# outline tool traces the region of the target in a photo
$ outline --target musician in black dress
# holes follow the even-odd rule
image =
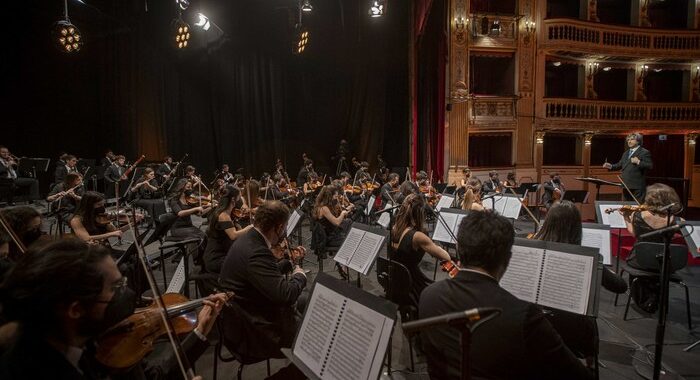
[[[69,224],[74,212],[77,208],[83,194],[82,177],[79,173],[69,173],[62,182],[55,184],[45,200],[50,204],[50,211],[55,212],[58,218],[63,222]]]
[[[131,188],[131,193],[135,195],[134,205],[142,208],[148,212],[152,223],[157,224],[160,216],[166,213],[165,203],[162,198],[162,194],[156,178],[156,174],[152,168],[145,168],[141,178],[139,178]]]
[[[240,189],[231,185],[221,188],[219,204],[209,216],[208,228],[206,233],[207,239],[207,244],[203,255],[204,269],[209,273],[220,273],[221,267],[230,247],[235,240],[253,228],[252,224],[244,228],[237,224],[232,217],[237,202],[241,200]]]
[[[419,265],[426,253],[442,261],[451,261],[450,256],[446,251],[435,244],[428,236],[424,224],[426,219],[425,202],[422,196],[417,194],[410,194],[404,200],[398,212],[392,231],[392,240],[388,252],[389,258],[402,264],[410,271],[412,282],[412,288],[410,292],[410,300],[417,309],[420,293],[433,282],[420,270]]]
[[[121,237],[123,232],[115,227],[107,221],[98,220],[106,213],[104,196],[97,192],[89,191],[84,194],[73,216],[70,221],[71,228],[77,237],[86,242],[96,242],[105,245],[109,245],[108,238],[113,237]]]
[[[204,240],[206,236],[204,232],[193,225],[192,215],[204,216],[213,209],[209,206],[199,206],[196,201],[192,201],[191,197],[193,194],[192,183],[185,179],[181,179],[175,186],[175,188],[168,200],[172,212],[177,216],[177,220],[172,225],[170,232],[173,237],[185,239],[196,238]]]
[[[643,137],[638,133],[633,133],[627,136],[626,142],[629,149],[624,152],[618,162],[614,164],[606,163],[602,166],[609,170],[620,170],[622,179],[626,185],[630,192],[623,188],[624,199],[628,201],[636,200],[640,202],[644,202],[646,185],[646,173],[653,168],[653,164],[651,154],[648,150],[641,146]]]

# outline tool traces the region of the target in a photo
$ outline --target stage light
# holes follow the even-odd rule
[[[66,53],[71,53],[79,51],[82,47],[83,41],[82,35],[76,26],[72,24],[67,20],[61,20],[54,24],[51,35],[56,47],[60,50]]]
[[[311,12],[313,9],[312,4],[311,6],[310,0],[303,0],[303,2],[301,6],[301,10],[305,12]]]
[[[190,0],[175,0],[176,3],[179,8],[180,9],[184,11],[185,10],[189,7],[190,3]]]
[[[172,23],[172,29],[174,33],[173,41],[176,48],[180,49],[187,48],[190,37],[190,27],[187,23],[180,19],[174,19]]]
[[[296,44],[294,46],[294,53],[298,55],[298,54],[302,54],[305,50],[309,42],[309,31],[302,27],[297,32]]]
[[[203,14],[198,12],[197,17],[198,15],[198,20],[196,21],[194,25],[199,27],[204,30],[207,31],[211,28],[211,24],[208,18]]]
[[[561,66],[561,62],[560,61],[556,61],[551,64],[556,67],[557,67]]]
[[[385,11],[385,0],[372,0],[371,6],[369,12],[371,17],[381,17],[384,15]]]
[[[605,68],[604,66],[603,71],[607,71],[606,72],[611,70],[613,68],[609,66],[606,67]]]

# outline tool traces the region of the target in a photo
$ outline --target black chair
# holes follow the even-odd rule
[[[635,259],[639,266],[646,269],[639,269],[631,267],[627,263],[623,263],[621,267],[620,276],[627,272],[629,276],[634,277],[630,285],[623,320],[627,320],[631,297],[631,287],[641,278],[645,278],[660,281],[661,262],[664,251],[664,244],[660,243],[640,242],[635,244],[633,251]],[[687,318],[689,330],[692,330],[689,295],[688,287],[679,275],[674,273],[687,266],[687,247],[682,245],[672,244],[670,247],[670,284],[676,284],[684,288],[685,292]]]
[[[0,201],[4,200],[8,204],[13,204],[13,198],[15,189],[14,180],[6,178],[0,178]]]
[[[316,256],[318,260],[319,272],[323,272],[323,263],[324,259],[328,257],[329,254],[334,255],[338,251],[340,247],[327,247],[327,237],[326,232],[322,224],[317,222],[312,218],[310,218],[310,222],[312,231],[311,248]]]
[[[385,298],[399,306],[399,312],[403,323],[416,319],[418,315],[418,310],[413,304],[410,294],[412,287],[412,278],[408,269],[402,264],[384,257],[378,256],[376,269],[378,281],[385,291]],[[411,371],[415,371],[412,342],[412,337],[409,337],[409,353],[410,357]],[[391,365],[391,343],[389,343],[389,354],[388,352],[389,369]]]

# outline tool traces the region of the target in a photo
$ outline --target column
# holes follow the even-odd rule
[[[536,131],[535,136],[534,153],[536,170],[537,174],[537,181],[539,184],[542,180],[543,153],[543,150],[545,131]]]
[[[591,149],[592,139],[594,135],[593,133],[585,133],[583,137],[582,161],[583,169],[583,177],[590,177]],[[583,190],[589,190],[589,186],[588,182],[583,182]]]
[[[692,192],[693,168],[695,159],[696,139],[698,135],[695,133],[690,133],[685,136],[684,174],[684,178],[689,179],[689,184],[688,193],[690,198],[692,198]]]

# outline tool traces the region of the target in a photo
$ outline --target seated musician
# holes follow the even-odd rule
[[[171,211],[178,217],[173,224],[170,231],[172,236],[183,240],[197,238],[204,240],[206,237],[204,232],[193,225],[192,215],[204,216],[212,209],[211,206],[200,206],[199,200],[194,199],[193,183],[186,179],[181,179],[174,187],[168,200]]]
[[[353,186],[352,177],[348,172],[344,171],[340,173],[340,186],[337,186],[342,189],[344,195],[350,203],[355,206],[355,212],[353,216],[353,219],[361,214],[361,210],[366,209],[370,191],[364,188],[360,184]]]
[[[279,200],[288,205],[290,204],[295,197],[294,192],[286,181],[285,177],[278,173],[272,176],[272,184],[268,190],[268,195],[267,199]]]
[[[634,235],[637,242],[645,242],[664,243],[664,235],[660,234],[646,238],[639,238],[644,234],[667,226],[669,213],[673,214],[680,209],[681,201],[675,190],[666,184],[656,183],[647,187],[642,210],[633,212],[629,210],[621,209],[628,231]],[[655,313],[658,307],[659,293],[658,279],[642,277],[634,281],[635,277],[630,275],[630,291],[634,300],[634,304],[647,313]],[[627,265],[633,268],[647,271],[655,269],[642,266],[637,260],[634,250],[627,259]],[[676,224],[685,220],[671,214],[671,224]],[[677,206],[665,211],[659,211],[662,207],[676,203]]]
[[[127,180],[127,178],[124,174],[126,170],[124,167],[125,159],[124,155],[117,155],[111,165],[104,171],[105,187],[105,195],[109,198],[119,195],[120,196],[124,195],[121,183]]]
[[[308,158],[304,158],[304,162],[298,173],[296,183],[297,187],[300,187],[306,184],[309,179],[309,174],[314,173],[313,166],[313,160]]]
[[[69,223],[81,199],[81,195],[83,194],[82,177],[78,172],[66,174],[64,181],[55,184],[45,199],[50,205],[50,210],[56,213],[57,217],[64,223]]]
[[[233,242],[254,227],[251,224],[244,228],[237,224],[232,217],[236,204],[241,198],[239,189],[231,185],[221,188],[219,204],[210,215],[207,232],[207,244],[203,256],[204,270],[209,273],[220,273],[223,262]]]
[[[311,214],[314,222],[318,223],[325,232],[326,238],[326,247],[340,247],[342,244],[352,224],[352,221],[349,216],[354,208],[351,204],[347,209],[342,207],[339,200],[341,196],[340,191],[337,187],[329,185],[322,188],[315,201]],[[343,278],[347,278],[347,271],[336,262],[336,267]]]
[[[499,175],[497,171],[491,170],[489,173],[489,179],[483,182],[482,188],[482,192],[486,194],[494,192],[500,192],[502,184],[499,179]]]
[[[481,182],[477,177],[472,177],[468,182],[465,188],[466,189],[463,196],[461,204],[461,209],[469,211],[483,211],[484,209],[481,200],[481,193],[483,186]]]
[[[543,183],[544,193],[542,197],[542,202],[547,209],[551,208],[553,204],[558,203],[562,196],[563,195],[564,187],[561,181],[559,174],[555,172],[550,174],[550,180]]]
[[[76,239],[69,238],[54,241],[23,257],[0,287],[0,303],[2,307],[2,320],[11,322],[3,326],[9,335],[0,345],[7,348],[0,359],[0,378],[5,380],[22,379],[102,379],[112,375],[95,360],[94,339],[110,327],[130,316],[134,310],[135,295],[126,286],[127,280],[119,271],[108,250],[98,245],[89,245]],[[204,301],[205,305],[199,313],[197,326],[182,342],[183,350],[191,361],[195,361],[210,346],[206,339],[226,299],[224,295],[216,295]],[[177,378],[179,370],[170,342],[162,344],[156,343],[154,352],[127,373],[119,374],[122,378],[143,378],[154,379]]]
[[[515,177],[515,173],[511,171],[507,173],[507,177],[506,179],[503,183],[503,187],[510,188],[514,188],[518,186],[518,184]]]
[[[172,157],[170,156],[165,156],[162,163],[161,163],[156,170],[156,174],[159,182],[161,184],[170,179],[170,172],[174,169]]]
[[[460,187],[465,188],[466,188],[467,185],[471,177],[471,169],[470,169],[467,167],[462,170],[463,177],[460,182]]]
[[[131,191],[135,198],[134,205],[138,206],[146,210],[151,218],[151,223],[157,224],[160,216],[166,213],[166,210],[164,202],[162,198],[162,193],[156,178],[156,174],[152,168],[145,168],[142,175],[132,187]]]
[[[113,237],[121,237],[123,232],[115,227],[109,220],[106,220],[105,197],[100,193],[92,191],[86,191],[83,195],[79,204],[73,216],[70,220],[70,226],[74,234],[80,239],[86,242],[96,242],[105,245],[109,245],[108,238]]]
[[[310,196],[314,194],[318,190],[321,185],[320,180],[317,173],[311,171],[308,175],[308,179],[302,182],[303,184],[303,192],[306,196]]]
[[[597,328],[594,321],[587,317],[562,311],[551,311],[545,315],[559,333],[567,346],[574,352],[592,361],[597,343]],[[572,202],[565,200],[551,207],[542,226],[534,238],[538,240],[548,241],[568,244],[581,245],[582,237],[582,226],[580,212]],[[627,289],[627,285],[623,279],[604,265],[602,275],[602,287],[616,294],[624,293]]]
[[[217,177],[221,178],[226,184],[233,183],[234,179],[233,175],[230,171],[229,165],[227,164],[222,164],[221,169]]]
[[[78,173],[77,164],[78,161],[76,157],[72,155],[67,155],[64,157],[65,163],[64,165],[58,165],[55,170],[54,177],[54,183],[59,183],[64,181],[66,176],[71,173]]]
[[[300,297],[307,284],[307,279],[303,269],[296,265],[288,278],[282,274],[279,264],[284,254],[277,248],[286,238],[286,226],[290,213],[289,208],[280,201],[267,201],[255,210],[254,227],[237,238],[231,246],[222,266],[219,281],[222,288],[235,292],[234,301],[246,313],[245,317],[229,306],[224,309],[225,324],[224,333],[227,347],[232,348],[237,352],[255,357],[265,358],[277,354],[280,347],[290,347],[299,324],[304,305],[304,297]],[[251,325],[249,329],[241,322],[241,318],[245,318],[245,323]]]
[[[425,253],[442,261],[450,261],[451,259],[448,253],[433,242],[427,235],[424,223],[426,219],[425,202],[422,196],[417,194],[410,194],[404,200],[399,210],[391,233],[392,239],[388,254],[389,258],[405,265],[411,274],[412,286],[410,294],[413,306],[418,307],[420,293],[433,282],[424,274],[419,265]]]
[[[19,164],[11,154],[7,148],[3,146],[0,146],[0,179],[3,179],[11,181],[13,188],[10,193],[8,201],[9,205],[13,205],[14,187],[18,188],[27,189],[30,202],[39,199],[39,184],[37,180],[33,178],[26,178],[18,176],[17,169]]]
[[[538,306],[518,299],[499,286],[499,281],[507,269],[514,240],[514,229],[508,219],[491,212],[472,212],[461,221],[457,237],[457,250],[462,268],[454,278],[432,284],[422,292],[419,305],[419,318],[426,318],[481,307],[495,307],[503,309],[501,314],[478,328],[472,335],[469,359],[472,377],[495,379],[594,379],[594,373],[586,368],[563,343],[561,338]],[[421,337],[431,379],[459,379],[461,358],[460,335],[453,327],[442,326],[421,331]]]
[[[101,166],[105,167],[105,168],[110,166],[115,159],[115,155],[111,149],[107,149],[105,152],[105,155],[100,161]]]
[[[388,182],[381,187],[380,194],[382,201],[382,205],[391,204],[395,204],[399,201],[397,200],[399,181],[399,175],[395,173],[390,173],[388,176]]]

